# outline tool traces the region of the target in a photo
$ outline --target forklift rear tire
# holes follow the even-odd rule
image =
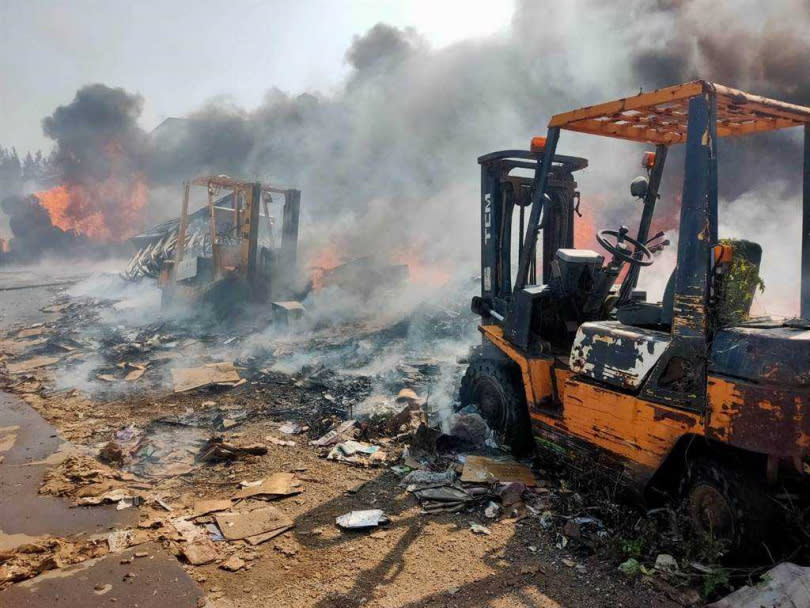
[[[693,530],[700,537],[724,541],[740,555],[761,549],[761,543],[767,539],[774,515],[773,509],[764,486],[749,475],[733,466],[710,459],[701,458],[692,463],[683,480],[682,489],[683,505]]]
[[[472,359],[461,383],[460,394],[460,403],[462,407],[471,404],[477,405],[483,417],[491,428],[496,432],[511,449],[515,456],[522,457],[531,454],[534,448],[530,419],[520,379],[520,373],[516,366],[489,359],[477,357]]]

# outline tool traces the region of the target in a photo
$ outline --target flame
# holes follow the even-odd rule
[[[451,273],[446,267],[438,264],[433,260],[427,260],[419,247],[397,250],[388,257],[387,262],[391,264],[403,264],[408,266],[408,281],[413,284],[431,287],[441,287],[451,280]],[[341,253],[341,249],[335,243],[328,243],[311,254],[307,266],[309,271],[313,289],[317,290],[324,287],[324,278],[329,271],[349,261],[347,257]]]
[[[313,289],[321,289],[324,285],[324,276],[330,270],[335,268],[343,263],[343,259],[339,252],[337,247],[332,243],[328,243],[326,246],[318,250],[311,255],[307,265],[312,283]]]
[[[578,248],[587,248],[603,253],[604,251],[598,244],[596,240],[597,227],[593,218],[601,217],[605,215],[603,211],[606,205],[606,200],[600,196],[593,196],[588,198],[586,203],[584,199],[581,208],[582,217],[575,217],[574,232],[574,246]],[[660,231],[667,232],[678,229],[680,213],[680,195],[678,195],[676,205],[657,204],[649,232],[650,237]],[[637,225],[628,224],[630,228],[630,235],[636,237]],[[618,229],[618,226],[608,226],[602,225],[601,228],[611,228]]]
[[[144,176],[138,175],[128,181],[116,179],[112,177],[89,184],[64,184],[45,191],[34,193],[42,207],[48,211],[52,224],[65,231],[72,231],[97,241],[106,242],[121,241],[130,236],[142,226],[142,214],[148,198],[148,191]]]
[[[592,249],[600,252],[601,248],[596,241],[596,235],[597,229],[594,222],[595,208],[591,206],[594,202],[590,201],[587,207],[583,204],[582,217],[575,216],[574,221],[574,247],[582,249]],[[600,203],[596,202],[596,207],[598,210]]]
[[[399,251],[392,256],[393,263],[408,265],[408,279],[410,283],[428,287],[441,287],[449,282],[452,276],[448,269],[434,260],[427,260],[420,249],[407,249],[409,250]]]

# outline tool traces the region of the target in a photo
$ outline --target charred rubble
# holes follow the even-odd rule
[[[453,403],[464,364],[437,345],[469,341],[475,326],[467,310],[426,304],[392,321],[356,317],[338,322],[322,319],[311,325],[264,335],[266,320],[254,318],[230,327],[196,318],[127,321],[121,301],[61,295],[43,310],[49,319],[39,325],[15,328],[4,339],[4,388],[24,398],[81,450],[47,474],[40,491],[90,509],[110,505],[139,512],[138,525],[114,531],[102,540],[67,539],[3,557],[1,587],[54,568],[157,540],[169,546],[191,572],[210,563],[240,572],[271,539],[283,551],[304,551],[292,538],[322,528],[285,514],[284,504],[314,491],[313,470],[328,463],[373,475],[345,495],[364,498],[353,511],[337,514],[337,527],[344,534],[387,529],[403,507],[375,498],[367,510],[369,497],[393,493],[423,517],[448,518],[475,538],[492,536],[501,525],[513,526],[532,550],[536,533],[546,535],[562,566],[584,574],[605,556],[683,605],[700,603],[703,582],[726,573],[716,548],[692,547],[674,510],[628,509],[615,493],[615,486],[585,469],[562,467],[557,461],[514,461],[472,405]],[[266,465],[279,459],[293,462],[282,472]],[[198,491],[193,499],[182,489],[190,482]],[[714,583],[710,595],[728,588]],[[464,302],[454,294],[447,302]]]

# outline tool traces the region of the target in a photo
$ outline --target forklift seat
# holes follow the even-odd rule
[[[761,261],[762,249],[758,243],[740,239],[725,239],[713,248],[713,262],[712,277],[715,296],[712,306],[716,323],[724,327],[735,325],[748,318],[754,293],[759,283],[759,269]],[[656,327],[661,328],[672,327],[675,278],[674,269],[667,283],[661,303],[631,302],[616,310],[616,317],[623,324],[638,327]]]
[[[671,326],[673,315],[673,311],[675,276],[675,271],[673,270],[667,282],[661,302],[631,302],[616,310],[616,317],[622,324],[640,327],[648,327]]]

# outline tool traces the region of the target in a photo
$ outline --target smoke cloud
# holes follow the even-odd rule
[[[702,78],[803,104],[810,104],[810,77],[802,67],[810,50],[810,1],[784,0],[764,6],[750,0],[717,3],[706,0],[631,0],[607,6],[591,0],[553,4],[519,1],[509,31],[433,50],[417,32],[380,23],[354,39],[345,54],[350,73],[337,92],[292,95],[270,88],[262,105],[250,110],[212,99],[186,118],[169,119],[147,138],[137,125],[142,99],[136,95],[97,84],[81,89],[71,104],[61,107],[43,123],[46,133],[56,140],[62,171],[80,181],[109,174],[146,171],[152,192],[162,193],[148,210],[154,220],[178,214],[180,181],[203,173],[222,173],[302,188],[302,243],[314,251],[331,246],[344,258],[384,254],[396,260],[441,265],[453,273],[478,273],[478,156],[496,149],[525,148],[532,135],[543,134],[549,117],[556,112],[698,78]],[[784,132],[721,142],[720,184],[724,205],[751,191],[766,194],[762,204],[790,210],[800,191],[800,152],[797,134]],[[597,228],[636,224],[640,211],[630,200],[628,182],[639,173],[640,148],[631,144],[564,134],[559,151],[590,158],[590,168],[577,174],[587,223]],[[672,148],[658,212],[658,228],[674,229],[682,180],[682,148]],[[756,227],[738,218],[720,234],[739,236]],[[655,267],[641,274],[662,285],[671,268]],[[778,259],[787,258],[784,243],[764,243],[766,261],[772,246]],[[798,263],[777,271],[798,273]],[[104,154],[113,141],[118,154]]]
[[[72,250],[83,245],[82,240],[75,234],[63,231],[52,225],[48,212],[40,205],[36,197],[8,196],[1,201],[0,208],[8,216],[9,226],[15,237],[8,243],[15,258],[31,262],[36,261],[44,255],[66,250]]]
[[[79,89],[71,103],[58,107],[52,115],[42,120],[43,133],[56,142],[56,153],[55,158],[64,178],[71,183],[86,184],[106,179],[111,175],[129,176],[141,171],[145,155],[145,132],[136,124],[144,105],[141,95],[131,94],[120,88],[111,88],[102,84],[92,84]]]
[[[71,103],[59,107],[42,122],[44,134],[57,142],[51,162],[61,178],[61,185],[36,195],[42,206],[48,210],[54,226],[100,241],[114,242],[119,241],[141,227],[143,209],[148,201],[144,173],[147,154],[145,132],[137,125],[144,99],[119,88],[111,88],[101,83],[81,87]]]

